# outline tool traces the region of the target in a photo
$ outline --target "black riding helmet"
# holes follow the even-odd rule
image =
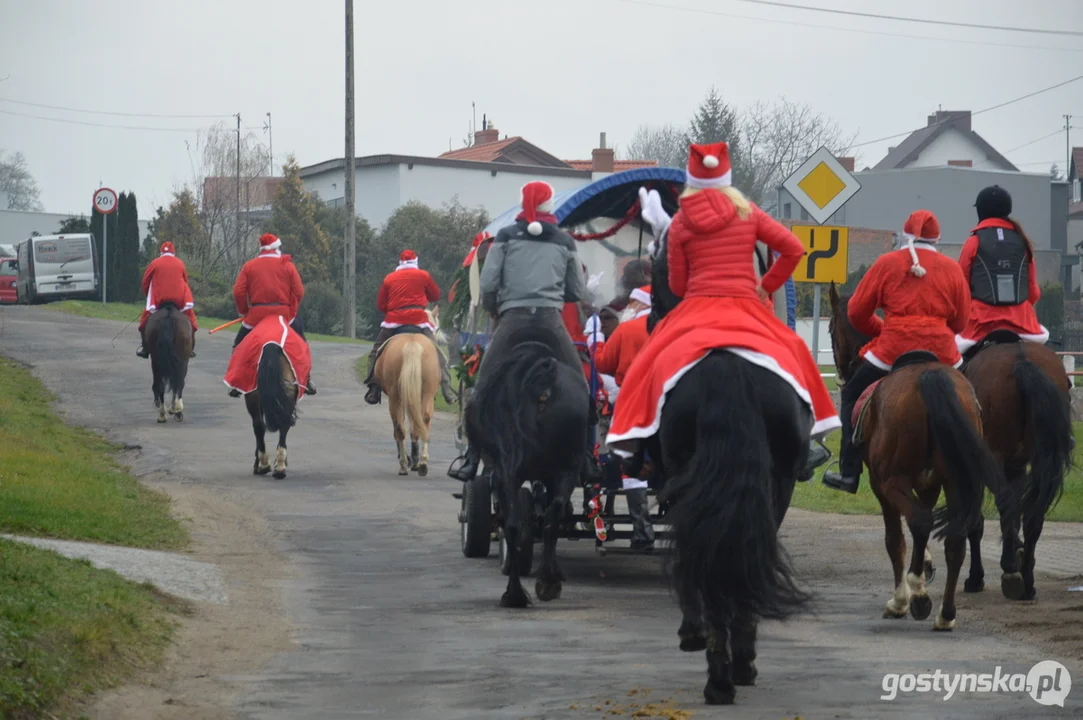
[[[975,207],[980,221],[992,218],[998,218],[1007,219],[1012,213],[1012,199],[1009,193],[998,185],[983,188],[978,195],[975,203]]]

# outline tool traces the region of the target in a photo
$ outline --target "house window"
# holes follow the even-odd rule
[[[1073,202],[1077,203],[1081,202],[1081,180],[1077,178],[1073,184]]]
[[[809,220],[809,216],[807,212],[804,208],[802,208],[801,213],[801,220],[802,222],[806,222]]]
[[[792,215],[791,203],[785,203],[783,206],[783,215],[784,219],[790,219]],[[1078,182],[1077,187],[1078,189]]]

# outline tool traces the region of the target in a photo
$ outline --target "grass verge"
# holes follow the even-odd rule
[[[822,473],[831,466],[826,466],[818,470],[814,479],[806,483],[798,483],[790,506],[819,512],[845,514],[881,514],[880,504],[869,487],[867,471],[863,474],[858,494],[850,495],[821,485]],[[1074,467],[1065,480],[1064,493],[1059,502],[1048,514],[1047,519],[1052,521],[1083,522],[1083,473],[1079,467]],[[839,452],[840,432],[831,433],[825,444],[830,448],[836,461]],[[1078,448],[1083,446],[1083,423],[1075,422],[1073,426]],[[985,514],[988,519],[998,518],[998,514],[991,498],[987,498]]]
[[[45,304],[41,307],[48,310],[91,318],[135,323],[145,307],[141,304],[125,303],[109,303],[105,305],[99,302],[69,300]],[[306,333],[307,340],[348,344],[358,344],[368,342],[364,340],[356,340],[344,337],[314,333]],[[201,330],[205,332],[229,321],[229,319],[206,317],[199,315],[197,306],[196,311]],[[239,324],[220,331],[235,333],[239,330]]]
[[[51,409],[52,396],[27,369],[0,357],[0,528],[3,532],[149,548],[165,549],[182,547],[188,539],[184,528],[170,516],[169,497],[145,488],[123,470],[113,458],[117,448],[91,432],[66,425]]]
[[[74,714],[79,702],[98,689],[113,687],[140,669],[153,667],[160,659],[174,631],[177,613],[187,613],[188,605],[165,596],[146,585],[136,585],[111,572],[95,569],[86,561],[66,559],[52,552],[0,539],[0,717],[18,720]]]

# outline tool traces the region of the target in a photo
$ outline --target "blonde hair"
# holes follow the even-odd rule
[[[686,186],[680,197],[682,198],[690,196],[705,190],[710,191],[719,192],[724,195],[732,202],[736,209],[738,217],[742,220],[747,220],[750,216],[752,212],[752,207],[750,202],[739,189],[732,186],[726,186],[718,188],[697,188],[690,186]]]

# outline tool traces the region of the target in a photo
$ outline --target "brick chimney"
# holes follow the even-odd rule
[[[606,132],[600,133],[600,146],[592,151],[592,172],[597,173],[610,173],[614,172],[615,162],[615,155],[614,150],[606,148]]]
[[[855,157],[838,157],[837,159],[844,169],[851,173],[855,172]]]
[[[971,111],[948,111],[938,110],[927,118],[927,125],[932,126],[941,123],[950,121],[953,126],[962,131],[966,132],[970,132],[972,127],[971,122]]]
[[[474,145],[483,145],[493,143],[499,141],[499,132],[491,122],[487,120],[485,115],[483,115],[482,130],[476,130],[474,136]]]
[[[949,160],[947,164],[954,167],[960,167],[973,168],[973,160]]]

